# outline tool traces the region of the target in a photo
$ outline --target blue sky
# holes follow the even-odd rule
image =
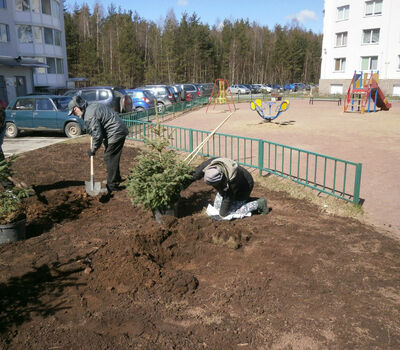
[[[206,23],[212,26],[221,22],[225,19],[234,20],[242,18],[257,22],[259,25],[266,26],[273,28],[275,24],[279,24],[283,25],[288,24],[295,18],[305,29],[309,29],[316,33],[322,33],[323,17],[323,0],[209,0],[102,0],[101,3],[106,11],[111,3],[123,10],[128,10],[137,11],[140,16],[147,20],[151,20],[161,24],[161,19],[164,19],[167,14],[172,8],[179,22],[182,14],[186,11],[189,15],[195,12],[202,23]],[[96,0],[66,0],[65,5],[70,10],[76,2],[79,5],[87,3],[92,10]]]

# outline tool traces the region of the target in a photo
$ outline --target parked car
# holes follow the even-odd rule
[[[185,99],[182,99],[182,88],[178,85],[169,85],[168,87],[172,89],[173,91],[174,97],[176,102],[179,102]]]
[[[143,111],[146,109],[155,108],[157,101],[156,97],[149,91],[148,90],[134,89],[125,89],[125,90],[130,97],[131,97],[133,105],[133,109],[138,112]]]
[[[241,84],[234,84],[229,87],[229,91],[230,90],[232,94],[250,94],[250,89]]]
[[[166,108],[172,104],[173,99],[174,99],[172,94],[169,90],[166,85],[147,85],[139,87],[135,89],[147,90],[149,91],[156,97],[158,110],[161,113],[165,112]]]
[[[297,86],[294,85],[296,84],[290,83],[284,85],[284,90],[286,91],[290,91],[294,92],[297,91]]]
[[[75,137],[81,135],[85,129],[83,119],[72,115],[68,117],[68,104],[71,100],[71,96],[47,95],[32,95],[30,96],[23,96],[15,98],[8,104],[6,111],[6,137],[13,138],[17,137],[21,130],[35,130],[62,131],[69,137]]]
[[[81,95],[89,104],[96,102],[105,104],[115,111],[119,113],[124,113],[132,111],[132,99],[128,95],[124,89],[115,87],[107,86],[102,86],[98,87],[88,87],[69,90],[63,94],[67,96]]]
[[[198,87],[194,84],[180,84],[181,88],[186,92],[186,100],[192,100],[197,98],[200,97],[201,93]],[[189,92],[190,96],[189,98],[188,94]]]
[[[242,84],[249,89],[251,93],[257,93],[258,91],[257,87],[251,84]]]
[[[195,84],[200,92],[200,97],[207,97],[211,96],[211,95],[213,88],[214,84],[212,83],[202,83],[198,84]]]
[[[275,91],[279,92],[283,91],[283,89],[281,85],[277,84],[272,84],[271,86],[274,92]]]

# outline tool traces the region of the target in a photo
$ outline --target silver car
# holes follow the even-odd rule
[[[230,90],[232,94],[250,94],[250,89],[249,89],[243,85],[239,84],[234,84],[229,87],[229,91]]]

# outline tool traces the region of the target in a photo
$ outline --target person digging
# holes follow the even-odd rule
[[[125,141],[128,134],[128,129],[117,113],[105,105],[99,103],[95,103],[88,105],[87,101],[80,96],[74,96],[68,105],[68,115],[74,114],[84,120],[86,131],[92,138],[92,145],[88,152],[89,157],[94,156],[103,142],[105,149],[104,156],[107,172],[107,182],[105,194],[109,199],[114,191],[122,190],[126,187],[119,184],[123,181],[120,174],[120,159]]]
[[[193,181],[198,180],[204,177],[204,182],[217,190],[217,194],[214,203],[214,208],[219,211],[218,215],[212,217],[213,219],[218,220],[225,218],[232,214],[234,219],[250,215],[249,213],[268,214],[269,210],[267,204],[267,200],[263,197],[252,201],[250,195],[254,185],[254,181],[252,175],[243,167],[239,165],[233,160],[226,158],[212,158],[200,164],[193,172]]]

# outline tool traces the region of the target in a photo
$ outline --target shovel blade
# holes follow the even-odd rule
[[[85,189],[87,194],[91,196],[96,196],[100,194],[101,192],[101,184],[102,183],[98,182],[85,181]]]

